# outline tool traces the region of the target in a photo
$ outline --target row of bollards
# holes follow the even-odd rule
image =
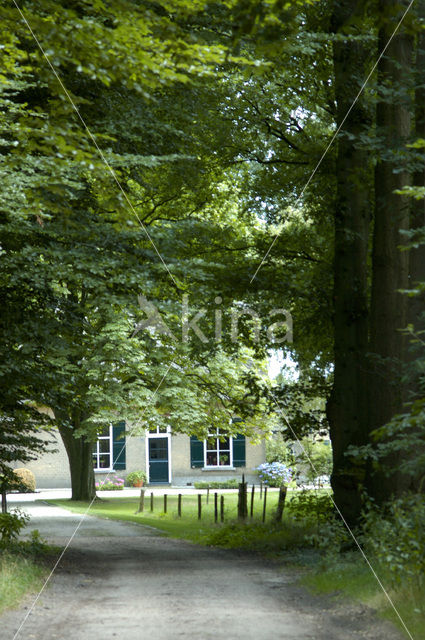
[[[242,475],[242,481],[239,485],[238,494],[238,502],[237,511],[239,520],[245,521],[248,516],[248,484]],[[220,501],[217,491],[214,494],[214,522],[224,522],[224,503],[225,499],[224,495],[220,495]],[[278,523],[282,521],[283,514],[286,496],[286,487],[281,487],[279,491],[278,503],[273,518],[274,522]],[[262,522],[266,522],[267,496],[267,486],[260,485],[260,499],[262,499]],[[251,490],[249,516],[253,519],[254,513],[255,484],[253,484]],[[140,494],[139,505],[136,514],[144,511],[145,505],[145,490],[143,487]],[[197,499],[197,514],[198,520],[202,520],[202,494],[198,494]],[[178,494],[177,499],[177,515],[180,519],[182,515],[182,494]],[[166,515],[168,507],[168,494],[163,494],[163,511]],[[154,512],[154,492],[150,493],[150,511]],[[209,500],[209,487],[206,496],[206,503],[208,506]]]

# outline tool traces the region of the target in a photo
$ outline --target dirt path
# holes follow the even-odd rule
[[[400,640],[401,636],[388,625],[376,620],[366,608],[358,606],[336,605],[330,598],[314,598],[298,585],[294,573],[248,555],[201,547],[161,536],[154,530],[131,523],[123,523],[87,517],[47,589],[41,597],[18,636],[19,640],[145,640],[197,639],[204,640],[356,640],[367,638],[378,640]],[[78,516],[58,508],[34,503],[25,505],[33,514],[31,528],[38,528],[43,536],[55,543],[64,545],[78,522]],[[12,639],[33,600],[28,600],[25,607],[8,612],[0,618],[0,637],[4,640]]]

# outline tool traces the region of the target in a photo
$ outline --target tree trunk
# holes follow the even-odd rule
[[[402,166],[403,156],[396,152],[405,151],[405,145],[410,136],[411,122],[408,84],[411,77],[412,55],[412,41],[410,36],[403,32],[403,24],[392,40],[378,66],[378,78],[379,92],[376,119],[377,134],[381,139],[381,153],[375,169],[375,215],[373,239],[370,338],[370,364],[368,404],[369,429],[373,430],[384,425],[403,407],[403,387],[401,383],[401,371],[406,352],[406,340],[401,331],[406,325],[407,298],[399,290],[408,288],[408,252],[399,250],[403,240],[400,230],[409,228],[410,199],[393,192],[410,183],[409,173]],[[379,5],[382,24],[379,33],[379,51],[383,50],[390,39],[401,14],[402,7],[394,0],[381,0]],[[398,490],[396,476],[388,477],[380,471],[374,471],[368,481],[368,490],[378,503],[382,503]],[[393,462],[388,459],[383,463],[390,466]]]
[[[416,45],[415,82],[415,120],[414,135],[415,139],[425,139],[425,32],[421,29],[418,34]],[[418,359],[423,366],[423,343],[409,343],[407,357],[408,367],[407,371],[406,400],[411,401],[423,397],[423,377],[422,366],[418,366]],[[409,249],[409,289],[416,289],[419,283],[425,283],[425,244]],[[407,299],[407,323],[413,326],[415,332],[425,331],[425,295],[423,292]],[[420,231],[425,230],[425,198],[412,201],[410,229]],[[425,187],[425,168],[418,168],[413,175],[413,186]],[[421,473],[418,477],[411,478],[410,489],[417,491],[424,491],[424,486]],[[422,23],[425,19],[425,0],[419,0],[416,6],[416,16]],[[415,448],[410,447],[404,454],[412,459],[421,453]],[[412,425],[411,430],[416,432],[419,437],[424,427]],[[423,166],[425,151],[422,151]]]
[[[93,466],[93,443],[87,440],[86,436],[74,437],[74,430],[66,426],[59,426],[59,431],[63,441],[68,456],[71,478],[72,496],[71,500],[90,501],[96,496]]]
[[[425,139],[425,34],[422,29],[417,38],[415,90],[415,121],[414,138],[419,139]],[[421,243],[420,247],[409,249],[409,288],[414,289],[418,283],[425,283],[425,245]],[[425,309],[424,293],[408,298],[408,323],[414,325],[415,329],[424,330],[425,324],[423,316]],[[425,228],[425,198],[413,201],[411,213],[411,229],[421,230]],[[425,167],[416,171],[413,176],[413,185],[425,188]],[[425,21],[425,0],[419,0],[416,8],[418,19]],[[413,351],[411,359],[415,359],[418,354]]]
[[[349,459],[345,454],[349,445],[361,445],[367,442],[367,427],[365,417],[365,396],[364,391],[365,355],[368,338],[367,262],[369,237],[371,190],[371,167],[368,152],[353,143],[370,123],[371,118],[364,100],[360,98],[345,121],[338,140],[336,171],[335,236],[334,273],[334,384],[327,408],[333,451],[333,470],[331,481],[336,503],[347,521],[352,525],[359,518],[361,509],[361,488],[365,475],[364,465]],[[334,43],[333,55],[335,79],[335,96],[337,107],[337,127],[341,124],[354,101],[365,76],[364,67],[370,51],[360,40],[353,41],[348,37],[347,41]],[[359,4],[356,0],[335,3],[332,22],[333,32],[338,33],[342,32],[348,20],[353,17]]]

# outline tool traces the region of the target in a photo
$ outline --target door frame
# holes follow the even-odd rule
[[[149,439],[154,438],[167,438],[168,456],[168,484],[171,484],[171,433],[168,427],[167,429],[167,433],[152,433],[147,431],[145,437],[145,451],[146,461],[147,479],[147,483],[150,484],[150,475],[149,452]]]

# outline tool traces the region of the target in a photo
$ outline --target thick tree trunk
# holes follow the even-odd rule
[[[412,64],[412,41],[410,36],[405,34],[402,26],[393,38],[378,66],[378,81],[380,93],[376,117],[377,134],[381,137],[382,153],[377,163],[375,173],[375,215],[373,239],[370,339],[370,367],[368,404],[369,430],[382,426],[401,410],[403,401],[403,387],[401,383],[401,371],[406,353],[406,340],[401,331],[406,325],[407,298],[399,291],[408,287],[408,252],[399,250],[403,240],[400,231],[409,227],[410,200],[393,192],[409,184],[411,176],[401,167],[402,155],[396,151],[403,151],[411,133],[411,122],[408,86]],[[393,33],[401,11],[396,1],[380,0],[380,16],[383,23],[379,33],[379,51],[383,50]],[[368,480],[368,490],[379,504],[402,488],[397,486],[399,480],[396,476],[390,477],[376,470]],[[393,461],[387,460],[386,465],[391,465]]]
[[[59,426],[59,431],[63,441],[68,457],[71,476],[72,500],[90,501],[96,496],[93,466],[93,443],[89,441],[83,436],[75,438],[73,429],[65,426]]]
[[[415,87],[415,121],[414,138],[419,139],[425,139],[425,33],[421,30],[417,39]],[[425,283],[425,244],[409,250],[409,288],[414,289],[418,283]],[[425,295],[421,294],[408,299],[408,323],[413,324],[417,330],[425,330],[425,325],[423,315],[425,311]],[[425,229],[425,198],[413,201],[411,215],[411,229]],[[413,184],[420,187],[425,187],[425,168],[421,168],[414,173]],[[425,0],[419,0],[416,8],[418,19],[425,21]],[[412,359],[416,358],[417,352],[412,352]]]
[[[371,189],[371,168],[367,151],[353,143],[371,122],[363,99],[359,99],[344,124],[339,137],[336,167],[337,184],[335,214],[334,299],[334,384],[327,408],[333,451],[333,471],[331,480],[336,503],[347,521],[352,525],[359,518],[361,509],[361,488],[365,475],[364,465],[356,463],[345,455],[349,445],[361,445],[367,442],[367,426],[365,418],[365,396],[364,392],[365,358],[368,335],[367,264],[369,236]],[[358,40],[354,41],[348,37],[347,41],[334,43],[335,96],[337,105],[337,125],[340,125],[353,103],[365,76],[363,69],[369,52],[365,44]],[[333,29],[338,34],[357,10],[359,3],[354,0],[334,3]]]
[[[415,120],[414,135],[415,139],[425,139],[425,32],[420,29],[416,43],[415,86]],[[406,397],[407,401],[412,401],[423,396],[422,366],[418,366],[418,358],[423,365],[423,343],[409,343],[407,357],[408,367],[407,374]],[[409,289],[417,289],[418,283],[425,283],[425,244],[409,249]],[[407,322],[414,327],[414,332],[425,331],[425,293],[407,298]],[[410,228],[420,232],[425,229],[425,198],[412,201],[411,219]],[[413,175],[413,185],[420,187],[425,187],[425,168],[418,168]],[[417,491],[425,491],[421,472],[419,476],[411,479],[410,488]],[[425,0],[419,0],[416,6],[416,15],[421,21],[425,21]],[[410,446],[405,455],[413,458],[420,453],[416,450],[412,451]],[[411,427],[419,431],[423,433],[423,427]]]

